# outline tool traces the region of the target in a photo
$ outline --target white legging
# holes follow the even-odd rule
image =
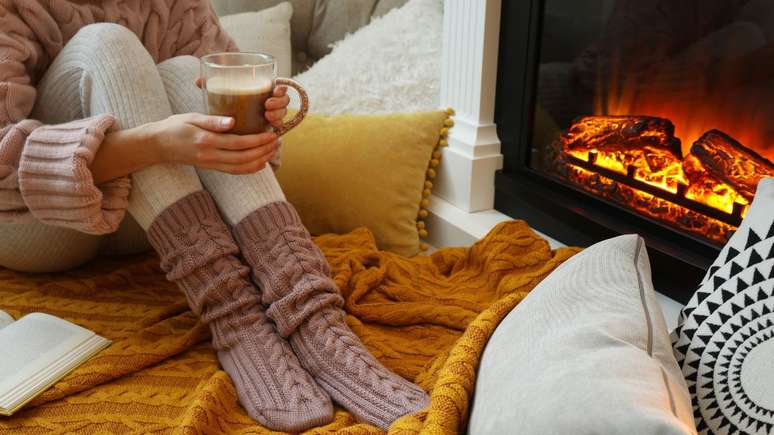
[[[175,57],[156,65],[150,55],[133,33],[120,25],[101,23],[84,27],[70,40],[52,63],[37,87],[38,95],[32,117],[48,124],[56,124],[104,113],[115,115],[119,128],[130,128],[166,118],[175,113],[202,112],[204,99],[194,82],[199,72],[199,60],[190,56]],[[41,223],[0,225],[0,266],[22,271],[49,272],[64,270],[83,264],[101,253],[135,253],[149,249],[144,231],[162,211],[182,197],[205,188],[212,194],[226,222],[233,226],[252,211],[269,202],[286,200],[270,167],[254,174],[239,176],[174,164],[159,164],[132,174],[132,187],[127,216],[116,233],[103,236],[91,235],[64,228],[49,226]]]

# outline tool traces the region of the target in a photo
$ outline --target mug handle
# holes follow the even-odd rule
[[[284,123],[279,127],[274,129],[275,134],[280,137],[298,125],[303,120],[307,113],[309,108],[309,100],[307,92],[304,89],[299,83],[291,79],[283,78],[277,78],[275,81],[275,85],[284,85],[295,89],[299,96],[300,100],[300,107],[298,111],[292,119]]]

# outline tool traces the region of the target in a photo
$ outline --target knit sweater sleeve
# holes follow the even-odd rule
[[[0,6],[0,111],[0,223],[23,223],[37,220],[47,224],[62,226],[93,234],[109,233],[116,230],[125,213],[130,188],[129,179],[125,177],[98,186],[94,185],[89,166],[106,133],[116,123],[112,116],[104,115],[59,125],[45,125],[29,118],[36,98],[36,91],[32,84],[32,72],[42,69],[43,51],[27,25],[12,14],[3,14]]]

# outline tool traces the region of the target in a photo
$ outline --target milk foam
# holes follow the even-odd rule
[[[216,76],[208,79],[206,83],[206,88],[208,92],[219,94],[232,95],[246,95],[263,93],[272,91],[273,85],[273,81],[264,78],[260,79],[240,75],[233,77]]]

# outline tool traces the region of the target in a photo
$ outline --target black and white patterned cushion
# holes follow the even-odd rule
[[[672,333],[673,349],[692,396],[694,415],[699,433],[730,434],[736,433],[755,434],[774,434],[774,179],[763,179],[759,185],[756,196],[743,222],[716,259],[698,289],[682,312],[676,330]]]

